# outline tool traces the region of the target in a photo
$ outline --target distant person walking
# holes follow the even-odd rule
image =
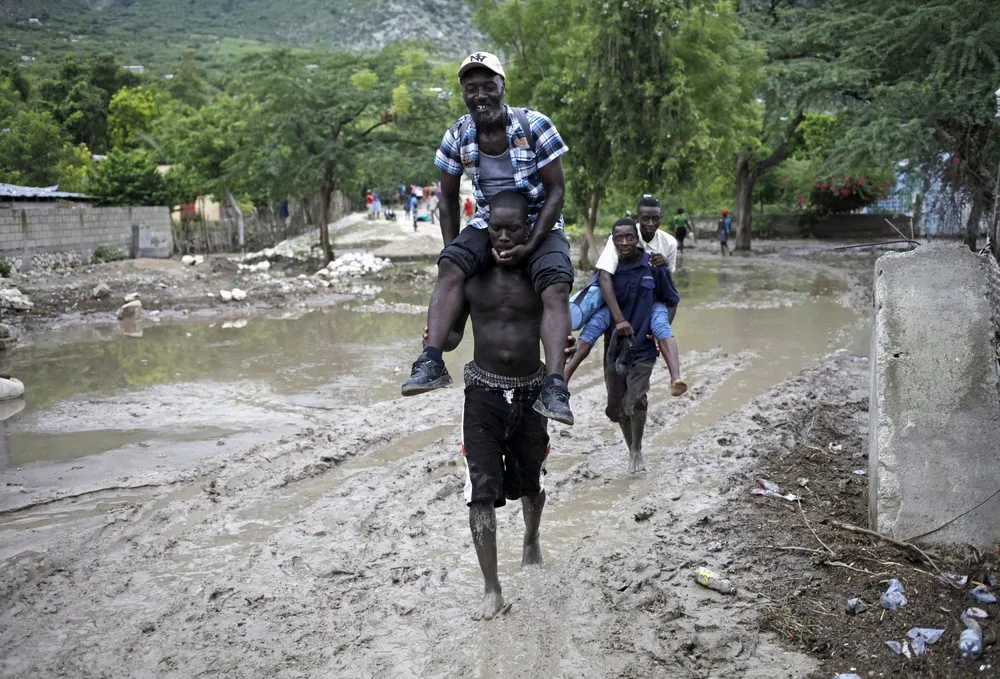
[[[718,223],[718,237],[720,245],[721,255],[733,254],[729,251],[728,243],[731,233],[731,225],[732,221],[727,210],[722,210],[721,217]]]
[[[374,195],[372,191],[368,191],[366,195],[366,208],[368,215],[368,219],[374,219]]]
[[[374,194],[373,208],[375,219],[380,219],[382,212],[382,204],[380,199],[378,195]]]
[[[466,223],[468,223],[473,217],[475,210],[475,205],[471,199],[467,197],[463,207],[463,211]]]
[[[694,229],[690,217],[683,208],[678,208],[676,214],[673,218],[674,228],[674,235],[677,241],[679,250],[683,252],[685,239],[689,233],[694,237]]]
[[[417,219],[418,199],[416,195],[411,195],[407,201],[407,217],[413,219],[414,231],[417,231]]]

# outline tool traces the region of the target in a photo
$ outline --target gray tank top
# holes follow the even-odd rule
[[[479,188],[488,203],[495,195],[505,190],[516,190],[514,178],[514,169],[511,162],[509,147],[501,156],[491,156],[480,151],[479,158]]]

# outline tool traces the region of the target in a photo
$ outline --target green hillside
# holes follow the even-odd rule
[[[36,70],[58,62],[63,54],[111,51],[124,63],[142,65],[153,74],[169,73],[184,47],[195,48],[198,61],[210,70],[226,69],[226,65],[245,54],[271,46],[309,47],[316,44],[347,48],[376,48],[398,40],[419,40],[431,43],[452,56],[480,46],[481,38],[471,25],[469,7],[461,0],[281,0],[0,0],[0,48],[8,58],[35,57],[25,64]]]

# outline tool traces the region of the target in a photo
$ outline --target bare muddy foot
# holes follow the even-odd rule
[[[472,616],[472,620],[491,620],[502,612],[506,612],[502,595],[500,590],[485,593],[483,600]]]
[[[529,566],[540,566],[543,564],[543,560],[539,542],[536,540],[535,542],[523,545],[522,562],[522,567]]]
[[[635,451],[630,453],[628,472],[633,474],[646,470],[641,451]]]

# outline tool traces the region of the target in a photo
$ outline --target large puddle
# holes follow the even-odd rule
[[[0,424],[0,466],[19,467],[111,455],[118,470],[182,465],[217,453],[220,445],[242,445],[277,437],[326,418],[340,405],[375,405],[395,397],[418,347],[424,314],[365,311],[366,302],[353,302],[339,307],[300,315],[279,313],[225,321],[145,322],[138,328],[119,324],[71,326],[51,331],[13,352],[0,369],[21,379],[27,385],[24,410]],[[867,354],[863,319],[838,302],[846,287],[843,277],[826,268],[771,259],[683,260],[675,278],[683,300],[675,327],[683,356],[688,353],[686,377],[693,386],[699,381],[697,355],[709,351],[752,352],[752,358],[669,432],[672,439],[687,436],[838,347]],[[424,306],[430,292],[401,290],[384,290],[386,301]],[[471,356],[470,341],[447,359],[454,376]],[[583,385],[599,379],[597,356],[586,363],[578,378]]]

